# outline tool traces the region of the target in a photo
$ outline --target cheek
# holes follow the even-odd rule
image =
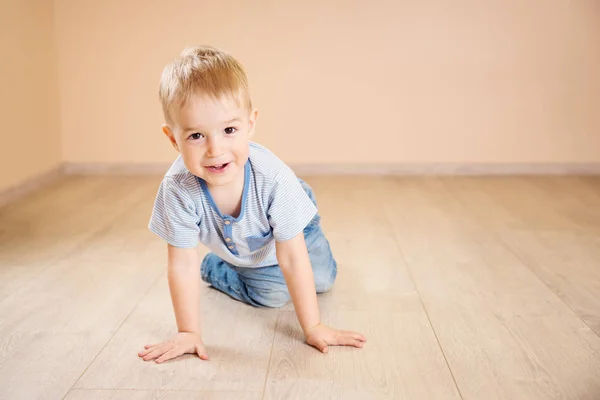
[[[241,162],[248,157],[249,153],[249,149],[248,144],[247,142],[243,142],[237,145],[236,145],[233,151],[237,160]]]
[[[202,152],[196,147],[198,146],[188,145],[187,146],[183,146],[181,149],[182,156],[186,159],[190,161],[197,161],[201,159],[202,159]]]

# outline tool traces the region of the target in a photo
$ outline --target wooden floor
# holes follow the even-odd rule
[[[241,399],[461,399],[478,400],[509,399],[600,399],[600,178],[569,177],[423,178],[305,178],[316,190],[324,225],[339,263],[338,281],[331,292],[319,297],[324,321],[332,326],[363,332],[369,340],[364,349],[332,347],[326,356],[304,344],[291,304],[280,309],[254,309],[203,286],[202,307],[203,335],[212,361],[207,362],[190,355],[161,365],[140,360],[137,355],[144,344],[170,338],[175,328],[165,272],[166,246],[146,229],[159,177],[71,177],[0,210],[0,399]]]

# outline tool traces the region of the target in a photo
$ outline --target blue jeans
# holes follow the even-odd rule
[[[212,252],[205,256],[201,266],[201,279],[215,288],[235,299],[257,307],[280,307],[286,304],[290,299],[288,288],[279,265],[254,268],[237,267],[223,260]],[[329,243],[322,230],[320,223],[320,216],[316,215],[310,223],[304,228],[304,235],[312,268],[317,293],[322,293],[331,289],[337,276],[337,263],[332,254]],[[299,179],[304,189],[316,206],[317,204],[313,191],[305,182]]]

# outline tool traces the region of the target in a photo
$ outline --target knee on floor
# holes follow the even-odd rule
[[[315,274],[315,282],[316,292],[319,293],[323,293],[329,291],[333,286],[336,278],[336,274],[335,273],[331,275]]]
[[[258,291],[254,290],[249,293],[254,301],[260,305],[266,307],[274,308],[278,308],[283,306],[288,303],[290,299],[290,295],[288,291],[283,289],[276,290],[272,290]]]

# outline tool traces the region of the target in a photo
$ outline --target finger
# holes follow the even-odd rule
[[[341,331],[340,333],[343,335],[352,337],[353,338],[361,341],[366,342],[366,340],[365,336],[356,332],[348,331]]]
[[[168,351],[173,347],[169,345],[165,345],[158,348],[157,348],[142,358],[145,361],[151,360],[160,356]]]
[[[147,349],[143,350],[138,353],[138,355],[143,357],[144,356],[156,349],[160,347],[161,346],[154,346]]]
[[[357,347],[363,347],[364,343],[362,341],[352,338],[354,337],[348,336],[340,336],[336,338],[336,345],[352,346]]]
[[[142,357],[146,355],[155,349],[152,348],[150,349],[144,350],[139,352],[138,355],[138,356]]]
[[[326,341],[320,338],[319,338],[315,340],[314,340],[312,344],[315,347],[320,351],[323,353],[327,353],[328,351],[328,346]]]
[[[353,339],[358,340],[362,342],[366,342],[367,341],[365,336],[354,332],[350,332],[350,335]]]
[[[364,342],[358,340],[352,339],[348,340],[346,340],[342,342],[337,343],[337,345],[346,346],[350,346],[358,348],[360,348],[364,347]]]
[[[168,341],[154,344],[148,344],[144,346],[144,350],[140,351],[139,355],[140,354],[144,353],[146,354],[157,348],[170,344],[172,344],[172,342],[166,342]]]
[[[195,349],[197,353],[202,360],[208,360],[209,358],[207,353],[203,346],[197,345],[195,345]]]
[[[183,353],[180,348],[181,347],[175,347],[166,352],[156,359],[155,363],[161,363],[168,360],[179,356]]]
[[[166,342],[162,343],[161,343],[142,351],[139,353],[138,354],[143,357],[144,356],[150,353],[155,350],[159,349],[163,347],[172,345],[172,343]]]
[[[335,339],[335,344],[338,345],[351,345],[353,346],[358,341],[351,337],[345,336],[340,336]]]

